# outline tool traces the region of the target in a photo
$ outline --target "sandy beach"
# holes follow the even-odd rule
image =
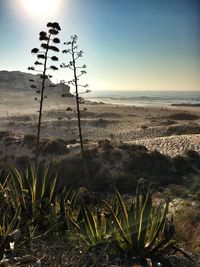
[[[198,107],[175,106],[167,107],[143,107],[115,105],[85,101],[81,106],[81,112],[83,135],[83,139],[95,144],[98,140],[107,139],[114,141],[141,144],[145,146],[150,150],[157,150],[162,153],[172,156],[184,153],[185,150],[190,149],[200,152],[200,111]],[[25,94],[17,94],[13,92],[7,93],[2,94],[2,103],[0,109],[0,115],[1,131],[7,131],[18,140],[24,135],[29,134],[36,134],[37,124],[37,114],[38,104],[34,99],[34,94],[30,92]],[[78,136],[75,101],[74,97],[63,98],[50,95],[44,104],[41,135],[42,138],[58,138],[73,142],[78,141]]]

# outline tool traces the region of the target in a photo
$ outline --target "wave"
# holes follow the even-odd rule
[[[189,91],[187,92],[148,92],[147,91],[146,96],[144,92],[137,92],[131,91],[133,92],[116,91],[116,93],[112,92],[112,94],[107,91],[103,92],[97,93],[94,92],[92,95],[88,95],[86,98],[89,100],[97,102],[101,102],[113,104],[135,105],[164,105],[187,104],[191,104],[191,105],[200,103],[200,92]]]

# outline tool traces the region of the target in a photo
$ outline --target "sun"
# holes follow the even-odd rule
[[[60,7],[61,1],[63,0],[21,0],[21,3],[24,10],[28,15],[31,15],[37,17],[48,17],[53,15],[57,12]]]

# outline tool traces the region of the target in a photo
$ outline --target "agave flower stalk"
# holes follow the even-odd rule
[[[34,63],[35,67],[29,67],[28,70],[34,71],[41,72],[40,79],[41,77],[41,86],[35,85],[37,84],[33,84],[30,86],[34,89],[36,89],[36,93],[40,94],[39,101],[37,97],[35,98],[39,103],[39,112],[37,130],[37,135],[35,152],[36,158],[36,167],[38,162],[40,137],[41,127],[42,118],[43,104],[44,98],[46,98],[45,91],[46,86],[46,81],[48,78],[52,78],[52,76],[51,75],[47,75],[47,70],[58,70],[57,66],[52,65],[48,66],[48,61],[50,60],[54,61],[58,61],[58,57],[54,56],[49,56],[49,51],[59,52],[59,49],[54,45],[60,43],[60,42],[59,38],[55,37],[54,36],[58,34],[61,29],[58,23],[56,22],[52,23],[51,22],[47,23],[48,32],[41,31],[39,34],[39,40],[42,41],[41,48],[42,49],[34,48],[31,51],[31,53],[37,55],[37,59]],[[42,68],[41,70],[37,70],[36,71],[35,66],[41,66]],[[34,79],[29,81],[35,83]]]
[[[74,78],[70,81],[68,83],[69,85],[73,85],[75,87],[75,91],[76,103],[77,113],[78,127],[81,150],[82,157],[84,157],[84,150],[82,133],[81,120],[81,116],[80,107],[81,101],[79,89],[81,87],[87,88],[88,84],[82,85],[84,84],[79,84],[79,80],[81,76],[87,73],[85,70],[88,67],[85,65],[81,66],[77,66],[77,60],[81,57],[83,56],[83,51],[78,51],[77,41],[78,37],[76,35],[72,35],[74,36],[71,36],[71,41],[63,43],[70,48],[61,51],[66,54],[70,54],[72,60],[67,65],[63,63],[63,64],[59,65],[63,68],[68,68],[72,70]],[[90,91],[88,90],[87,90],[83,93],[87,93]]]

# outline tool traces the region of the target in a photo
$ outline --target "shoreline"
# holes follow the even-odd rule
[[[166,108],[173,107],[200,107],[200,103],[190,103],[192,102],[184,103],[177,103],[161,101],[159,102],[151,101],[153,102],[145,102],[141,100],[139,101],[131,101],[131,102],[123,100],[118,99],[114,100],[116,99],[109,100],[111,99],[97,98],[86,98],[86,100],[97,104],[104,104],[113,105],[126,106],[145,107],[168,107]]]

